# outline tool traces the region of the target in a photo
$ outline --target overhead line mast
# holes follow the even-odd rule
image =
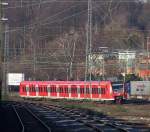
[[[85,74],[85,81],[87,81],[87,75],[89,72],[89,81],[91,81],[91,77],[92,67],[92,60],[91,56],[92,48],[92,0],[88,0],[88,16],[87,31],[87,35],[86,50],[86,59]]]
[[[2,83],[2,100],[6,100],[8,95],[9,90],[8,92],[7,80],[8,66],[9,47],[9,37],[8,39],[9,35],[9,29],[8,22],[8,18],[5,17],[5,14],[3,10],[2,11],[2,7],[7,6],[8,6],[8,3],[6,2],[0,2],[1,10],[1,15],[0,22],[1,20],[1,25],[4,25],[4,29],[1,27],[1,30],[4,30],[4,35],[3,33],[2,36],[3,40],[2,38],[3,47],[4,51],[3,49],[3,66],[2,70],[3,68]]]

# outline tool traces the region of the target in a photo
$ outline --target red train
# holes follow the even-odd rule
[[[112,83],[109,81],[93,81],[89,82],[79,81],[39,81],[25,81],[20,83],[20,96],[23,97],[37,97],[58,98],[77,99],[83,99],[102,100],[113,100],[119,102],[124,100],[125,98],[126,100],[126,93],[124,89],[124,87],[122,83]]]

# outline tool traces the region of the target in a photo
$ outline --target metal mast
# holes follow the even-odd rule
[[[91,55],[92,47],[92,0],[88,0],[88,16],[87,31],[87,35],[86,50],[86,59],[85,74],[85,81],[87,81],[87,75],[89,72],[89,78],[91,82],[91,77],[92,63]]]
[[[3,75],[2,80],[3,78],[2,83],[2,99],[6,99],[8,94],[7,78],[7,74],[8,70],[7,72],[8,68],[7,70],[8,65],[7,62],[8,64],[8,59],[9,51],[8,47],[9,43],[8,40],[10,39],[8,38],[9,36],[8,37],[9,33],[8,21],[7,23],[8,19],[6,18],[5,17],[5,13],[4,15],[2,8],[1,11],[2,12],[1,19],[1,23],[3,23],[5,30],[4,28],[4,32],[3,36],[4,34],[4,38],[2,42],[3,44],[4,42],[3,47],[4,51],[3,52],[3,59],[4,57],[3,62]],[[6,6],[9,4],[5,2],[1,2],[0,5],[1,3],[1,9],[2,7],[2,6]]]

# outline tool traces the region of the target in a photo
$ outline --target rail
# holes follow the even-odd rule
[[[19,121],[22,127],[22,131],[20,132],[24,132],[25,130],[25,128],[21,119],[14,105],[12,105],[12,107],[15,113],[16,114]]]
[[[51,128],[48,127],[50,126],[48,126],[39,118],[30,110],[28,110],[30,109],[26,107],[26,106],[23,107],[36,119],[46,128],[47,128],[48,132],[51,132]]]
[[[98,120],[94,120],[96,119],[91,118],[91,121],[88,117],[87,118],[85,114],[79,112],[75,112],[72,110],[70,111],[66,108],[58,106],[52,105],[42,105],[40,104],[39,106],[44,108],[48,110],[52,109],[54,111],[58,112],[67,116],[77,121],[78,122],[82,123],[86,126],[89,127],[95,131],[100,132],[104,132],[103,128],[100,128],[93,124],[97,123],[96,124],[102,123],[103,124],[105,128],[110,128],[114,129],[113,128],[117,131],[122,132],[129,132],[129,131],[123,128],[122,128],[115,124],[106,122],[104,121]],[[79,119],[75,117],[77,116],[75,115],[80,115],[80,118]],[[89,122],[92,121],[93,121],[93,123]]]
[[[28,109],[30,108],[26,108],[28,107],[23,104],[19,104],[19,106],[20,106],[25,110],[35,119],[45,128],[46,128],[46,131],[51,132],[51,128],[48,126],[39,118],[30,110]],[[22,127],[22,131],[20,132],[25,132],[25,128],[26,128],[20,116],[19,117],[19,112],[17,110],[15,105],[13,104],[12,106],[14,111],[15,111],[16,114],[19,120]]]

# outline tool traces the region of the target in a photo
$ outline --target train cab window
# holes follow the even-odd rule
[[[112,83],[112,87],[113,91],[117,91],[122,90],[124,86],[123,87],[123,83],[119,83],[115,82],[117,83]]]

